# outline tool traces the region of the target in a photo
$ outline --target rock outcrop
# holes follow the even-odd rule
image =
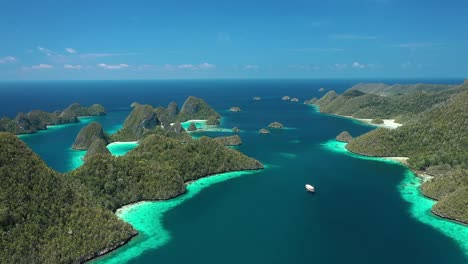
[[[267,129],[263,128],[259,130],[259,133],[262,134],[270,134],[271,132]]]
[[[237,127],[233,127],[232,130],[233,133],[239,133],[240,131],[241,130]]]
[[[89,147],[84,158],[85,161],[89,159],[92,156],[97,154],[110,155],[111,155],[110,151],[106,148],[107,142],[102,139],[98,138],[89,146]]]
[[[336,138],[337,142],[338,141],[349,143],[353,138],[349,133],[348,131],[343,131],[345,132],[341,132]]]
[[[297,102],[300,100],[297,98],[293,98],[292,97],[291,102]]]
[[[220,115],[202,99],[192,96],[191,96],[186,99],[181,109],[178,117],[178,121],[183,122],[190,120],[205,120],[211,117],[216,118],[220,118]]]
[[[92,143],[98,139],[100,139],[104,141],[106,145],[109,143],[108,137],[105,133],[103,129],[102,125],[96,122],[92,122],[87,126],[82,129],[81,130],[77,136],[73,145],[72,148],[76,150],[88,150]]]
[[[289,96],[283,96],[282,99],[283,101],[287,101],[291,100],[291,97]]]
[[[284,125],[278,122],[273,122],[269,124],[268,127],[269,128],[280,129],[284,128]]]
[[[187,131],[191,131],[192,132],[197,130],[197,128],[195,124],[195,123],[192,122],[187,129]]]
[[[241,110],[241,108],[239,107],[234,106],[236,107],[232,107],[228,110],[231,112],[240,112]]]
[[[304,104],[309,104],[310,105],[315,104],[318,100],[318,98],[314,97],[312,99],[308,100],[305,101]]]

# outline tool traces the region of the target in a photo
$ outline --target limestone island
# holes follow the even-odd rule
[[[241,110],[241,108],[239,107],[232,107],[228,110],[231,112],[240,112]]]
[[[372,123],[389,123],[386,121],[396,121],[402,125],[391,129],[384,127],[375,129],[349,141],[346,148],[351,152],[367,156],[392,158],[405,164],[418,175],[425,179],[421,186],[422,194],[438,201],[432,208],[432,212],[438,216],[467,224],[468,220],[468,207],[466,203],[468,195],[468,139],[466,131],[466,124],[468,109],[468,81],[458,85],[430,84],[418,84],[390,85],[378,83],[372,84],[359,84],[338,95],[335,91],[330,91],[314,103],[323,112],[363,120],[372,120]],[[350,137],[339,135],[340,140],[348,141]]]
[[[291,102],[297,102],[300,100],[297,98],[293,98],[292,97]]]
[[[113,214],[119,207],[142,201],[153,201],[171,199],[186,192],[186,184],[200,178],[226,172],[263,169],[263,165],[258,161],[224,145],[242,142],[236,136],[223,139],[213,139],[206,137],[192,139],[180,126],[180,122],[192,118],[207,119],[218,114],[201,99],[190,98],[187,106],[180,111],[172,105],[169,110],[161,107],[156,108],[146,105],[136,104],[125,122],[124,126],[116,135],[112,135],[111,140],[119,139],[123,141],[138,140],[140,145],[123,156],[117,157],[109,155],[101,125],[93,122],[80,132],[75,143],[75,148],[89,148],[85,158],[86,162],[79,169],[66,173],[59,173],[50,168],[23,142],[11,133],[0,132],[0,164],[2,164],[0,172],[0,189],[9,196],[0,207],[0,228],[3,232],[0,241],[0,259],[6,263],[19,263],[28,262],[32,259],[40,263],[82,263],[107,253],[125,244],[137,234],[136,230]]]
[[[278,122],[273,122],[269,124],[268,127],[269,128],[277,129],[281,129],[284,128],[284,125]]]
[[[122,128],[115,134],[111,136],[112,141],[137,141],[150,134],[159,133],[175,133],[180,137],[187,138],[189,137],[186,132],[179,123],[191,120],[207,120],[207,125],[211,124],[216,125],[220,123],[220,114],[218,113],[201,98],[190,96],[185,101],[180,111],[176,102],[171,102],[167,107],[159,106],[155,108],[151,105],[135,103],[132,111],[125,121]]]
[[[28,134],[35,133],[41,130],[46,130],[47,126],[74,123],[78,123],[79,121],[78,117],[87,116],[102,116],[107,114],[103,106],[99,104],[95,104],[89,107],[84,107],[77,103],[74,103],[67,108],[61,111],[47,112],[39,110],[34,110],[26,114],[24,113],[18,113],[14,120],[7,117],[0,118],[0,131],[8,132],[16,135],[23,134]]]
[[[289,96],[283,96],[282,99],[283,101],[287,101],[291,100],[291,97]]]
[[[270,134],[271,132],[267,129],[263,128],[259,130],[259,133],[262,134]]]
[[[319,88],[318,91],[320,92],[324,92],[326,90],[323,88]]]
[[[105,145],[109,144],[109,139],[104,130],[102,126],[102,125],[97,122],[92,122],[87,126],[81,129],[75,140],[74,144],[72,146],[73,149],[78,150],[88,150],[92,143],[98,139],[102,140],[105,144]]]
[[[348,131],[343,131],[345,132],[341,132],[336,138],[337,141],[349,143],[353,138],[349,133]]]

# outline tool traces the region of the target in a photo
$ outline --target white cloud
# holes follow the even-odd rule
[[[338,71],[347,69],[348,67],[348,65],[346,64],[341,64],[337,63],[337,64],[330,65],[329,68],[333,70],[338,70]]]
[[[107,57],[125,56],[136,55],[141,55],[141,53],[84,53],[86,54],[82,54],[79,56],[83,59],[93,59]]]
[[[367,65],[363,64],[360,63],[356,61],[357,62],[354,62],[352,63],[352,67],[356,69],[363,69],[367,67]]]
[[[338,48],[301,48],[303,49],[299,49],[295,50],[298,52],[311,53],[329,53],[340,52],[344,51],[344,49]]]
[[[331,34],[330,33],[329,38],[337,40],[373,40],[379,38],[376,36],[363,35],[347,34]]]
[[[320,66],[313,65],[301,64],[290,64],[292,65],[288,65],[288,68],[297,70],[308,71],[317,71],[321,69]]]
[[[444,45],[445,44],[441,43],[423,42],[419,42],[421,43],[404,43],[400,44],[392,45],[392,47],[405,48],[417,48],[434,47],[439,47]]]
[[[197,69],[195,68],[197,67],[192,64],[180,64],[182,65],[178,65],[177,68],[180,69],[187,69],[192,70]]]
[[[105,69],[121,69],[128,68],[129,66],[128,64],[124,64],[110,65],[102,63],[101,64],[97,64],[97,66]]]
[[[205,62],[206,63],[203,63],[197,66],[201,69],[204,70],[212,69],[216,68],[216,65]]]
[[[33,69],[49,69],[53,68],[53,66],[49,64],[37,64],[39,65],[34,65],[30,67]]]
[[[15,57],[11,56],[5,56],[7,57],[0,58],[0,64],[3,64],[15,62],[18,60]]]
[[[81,69],[84,67],[81,65],[75,65],[65,64],[64,67],[66,69]]]
[[[260,68],[260,66],[258,65],[244,65],[243,69],[246,70],[259,70]]]
[[[41,46],[37,46],[37,50],[39,51],[47,56],[51,57],[52,56],[58,55],[57,53],[51,50]]]
[[[65,51],[71,54],[75,54],[77,51],[75,49],[71,48],[65,48]]]

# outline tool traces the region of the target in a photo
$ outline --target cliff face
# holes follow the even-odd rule
[[[92,122],[87,126],[82,129],[77,136],[73,145],[72,148],[78,150],[85,150],[89,149],[89,148],[93,142],[97,140],[103,140],[106,146],[109,142],[108,137],[105,133],[102,126],[98,123],[96,122]]]
[[[92,255],[105,249],[119,244],[135,234],[131,227],[120,220],[111,211],[99,206],[95,199],[89,196],[90,190],[70,178],[60,174],[47,167],[44,162],[14,135],[7,133],[0,133],[0,206],[0,262],[5,263],[76,263],[85,256]]]
[[[211,117],[218,119],[221,116],[202,99],[193,96],[189,96],[186,100],[183,105],[179,115],[178,120],[182,122],[193,119],[207,119]]]

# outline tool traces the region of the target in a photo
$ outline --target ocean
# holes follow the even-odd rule
[[[100,103],[107,109],[108,116],[81,118],[80,123],[56,126],[35,134],[20,136],[49,166],[61,172],[73,170],[80,165],[84,152],[71,150],[71,146],[80,129],[91,121],[99,121],[110,134],[118,130],[131,110],[131,102],[165,106],[175,100],[180,108],[187,96],[192,95],[203,98],[223,116],[221,126],[224,130],[196,132],[196,136],[231,136],[230,129],[235,126],[240,128],[244,144],[235,148],[267,165],[263,171],[229,173],[202,179],[190,185],[186,194],[170,201],[141,203],[116,212],[121,218],[133,225],[141,234],[126,245],[93,262],[98,263],[360,263],[466,263],[468,259],[468,226],[434,217],[429,210],[434,202],[421,196],[418,188],[420,181],[405,166],[386,160],[362,157],[348,153],[341,143],[334,141],[335,136],[346,129],[355,137],[375,128],[350,119],[319,113],[316,108],[302,104],[304,100],[320,96],[331,89],[341,92],[364,80],[170,80],[166,81],[89,81],[45,82],[0,82],[0,115],[12,117],[17,113],[37,109],[51,111],[65,108],[75,102],[85,105]],[[287,129],[273,131],[268,135],[260,135],[257,131],[274,121],[282,122]],[[417,80],[422,82],[461,83],[463,80]],[[306,193],[304,186],[308,182],[316,187],[316,194]],[[283,95],[300,98],[298,103],[280,100]],[[391,83],[411,83],[415,80],[381,80]],[[227,111],[231,106],[239,106],[242,110],[239,114]],[[112,151],[122,155],[135,145]],[[262,101],[252,101],[253,95],[262,97]],[[327,90],[323,93],[317,90],[322,87]]]

